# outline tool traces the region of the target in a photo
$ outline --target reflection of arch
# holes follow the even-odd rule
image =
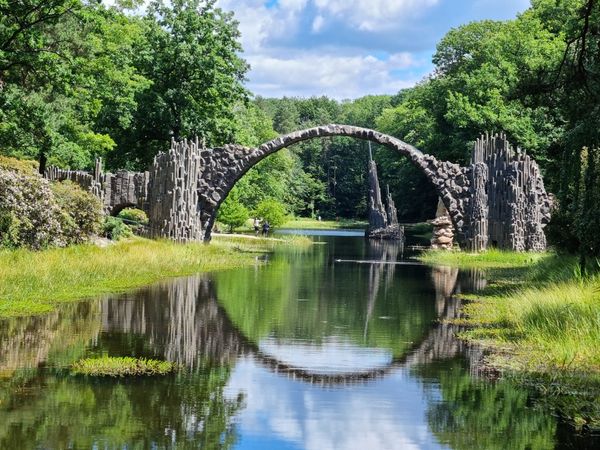
[[[455,355],[463,349],[463,344],[454,337],[453,327],[445,322],[458,314],[458,300],[446,297],[447,301],[440,311],[440,320],[421,341],[416,343],[403,356],[391,358],[389,364],[372,369],[343,373],[317,373],[283,362],[274,355],[262,351],[256,343],[247,338],[231,320],[224,309],[218,303],[214,287],[211,281],[203,277],[190,277],[172,281],[165,285],[157,285],[123,298],[105,300],[102,307],[104,331],[133,332],[148,336],[154,351],[167,359],[191,367],[195,367],[200,359],[208,357],[221,363],[231,363],[240,355],[252,355],[257,362],[269,370],[288,377],[324,386],[341,386],[356,383],[362,383],[381,378],[397,370],[428,362],[434,359]],[[434,277],[436,291],[448,292],[448,285],[438,286]]]
[[[373,130],[353,126],[332,124],[298,131],[278,137],[255,148],[251,148],[235,145],[228,145],[205,153],[203,164],[204,170],[202,174],[199,187],[202,222],[205,228],[205,240],[209,240],[219,207],[239,179],[251,168],[266,157],[282,149],[303,141],[318,138],[337,136],[350,137],[370,141],[389,148],[409,158],[412,163],[421,170],[433,185],[448,210],[454,225],[460,235],[464,226],[465,208],[464,199],[467,192],[462,188],[469,184],[466,171],[457,164],[439,161],[433,156],[424,154],[414,147],[394,137]]]

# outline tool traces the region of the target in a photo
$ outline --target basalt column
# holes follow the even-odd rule
[[[475,145],[470,169],[471,179],[471,196],[469,249],[476,251],[483,250],[489,246],[516,251],[540,251],[546,248],[546,240],[543,230],[550,218],[551,199],[545,190],[537,163],[518,148],[514,149],[507,140],[505,134],[491,136],[487,135],[479,137]]]
[[[372,158],[371,147],[369,144],[369,170],[368,174],[369,180],[369,226],[367,232],[369,237],[378,230],[385,229],[388,224],[388,220],[386,210],[382,202],[381,193],[378,177],[376,163]]]
[[[178,142],[172,141],[170,150],[166,153],[160,153],[155,157],[150,172],[148,187],[148,197],[149,227],[151,236],[168,238],[180,242],[201,240],[203,236],[201,220],[198,206],[199,200],[197,187],[202,165],[201,150],[198,141],[184,141]]]
[[[404,228],[399,226],[397,216],[397,211],[391,195],[389,191],[389,186],[387,186],[387,208],[383,205],[378,177],[376,163],[372,158],[371,147],[369,144],[369,226],[367,230],[367,237],[372,238],[400,240],[404,238]]]

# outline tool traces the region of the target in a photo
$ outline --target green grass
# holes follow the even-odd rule
[[[294,218],[281,226],[280,228],[305,229],[363,229],[367,227],[368,223],[365,221],[350,219],[340,219],[336,221],[330,220],[322,220],[320,221],[316,219],[306,218]]]
[[[551,256],[551,253],[538,253],[514,252],[495,250],[488,250],[484,252],[476,253],[471,253],[460,251],[428,250],[420,255],[418,259],[427,264],[438,265],[444,265],[465,268],[518,268],[531,266],[537,264]]]
[[[133,376],[138,376],[165,375],[175,370],[176,366],[171,362],[140,358],[124,357],[113,357],[104,356],[96,358],[89,358],[78,361],[72,367],[72,374],[77,375],[118,377]]]
[[[426,262],[470,268],[482,267],[487,269],[488,286],[481,291],[464,296],[468,299],[463,308],[466,317],[458,322],[468,327],[460,336],[485,347],[492,352],[486,357],[485,364],[509,377],[536,388],[543,398],[565,412],[575,425],[589,424],[600,428],[600,328],[600,274],[582,275],[576,257],[551,253],[534,254],[491,251],[478,254],[451,252],[426,252],[422,258]]]
[[[208,246],[202,243],[180,244],[165,240],[157,241],[138,238],[116,243],[105,248],[89,245],[74,246],[62,249],[53,249],[37,252],[26,250],[0,250],[0,317],[26,316],[50,312],[63,302],[75,301],[108,293],[120,292],[150,284],[164,278],[234,268],[256,263],[254,253],[270,251],[283,243],[279,240],[267,239],[253,239],[218,236]],[[304,243],[293,239],[293,244]]]

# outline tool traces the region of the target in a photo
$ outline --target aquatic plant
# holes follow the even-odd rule
[[[175,370],[176,364],[169,362],[143,358],[102,356],[102,357],[82,359],[74,364],[71,369],[73,375],[100,376],[117,377],[134,376],[165,375]]]

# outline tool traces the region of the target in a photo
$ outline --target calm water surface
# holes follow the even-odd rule
[[[473,291],[486,285],[482,273],[445,268],[427,268],[406,259],[401,246],[369,241],[352,234],[317,233],[313,238],[321,243],[303,251],[287,249],[257,259],[254,268],[172,280],[133,293],[70,305],[48,316],[0,322],[0,449],[317,449],[526,449],[577,448],[552,415],[535,408],[529,394],[506,382],[485,382],[469,367],[480,356],[457,341],[450,326],[439,322],[456,316],[459,305],[452,294]],[[129,380],[93,379],[69,375],[68,366],[82,357],[104,355],[160,358],[179,363],[183,369],[171,376]]]

